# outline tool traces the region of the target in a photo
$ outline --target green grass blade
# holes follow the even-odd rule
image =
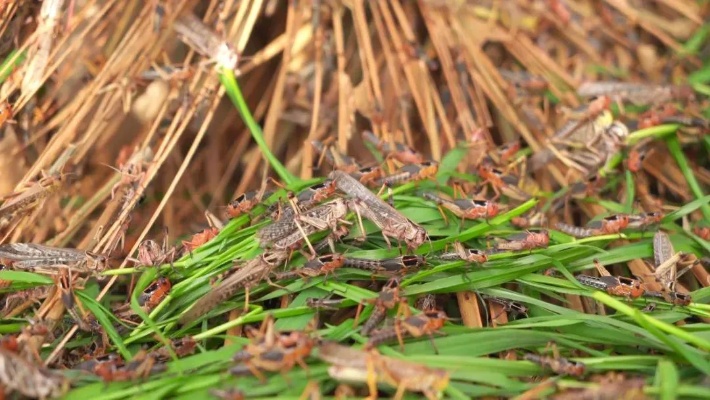
[[[244,98],[233,71],[229,70],[222,70],[219,75],[220,80],[225,88],[228,95],[236,107],[262,153],[277,174],[286,185],[290,185],[299,180],[288,171],[285,167],[273,154],[264,140],[262,129],[255,120]]]

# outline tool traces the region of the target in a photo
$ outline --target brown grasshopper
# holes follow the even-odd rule
[[[269,247],[278,251],[289,250],[293,250],[296,246],[300,245],[301,241],[305,240],[309,246],[312,255],[317,254],[308,240],[308,235],[329,229],[336,230],[338,223],[342,222],[347,212],[348,208],[344,200],[340,199],[335,200],[302,212],[298,211],[293,218],[286,218],[266,226],[257,232],[256,236],[260,243],[261,247]]]
[[[364,236],[364,230],[362,226],[361,217],[365,217],[375,223],[381,230],[388,247],[392,248],[388,237],[392,237],[407,244],[407,248],[411,251],[419,247],[427,238],[427,231],[407,218],[379,198],[359,182],[347,174],[341,171],[334,171],[328,176],[335,181],[338,189],[353,197],[349,205],[352,210],[357,214],[360,221],[360,226]]]
[[[690,98],[694,96],[692,88],[688,86],[660,85],[608,81],[610,82],[590,82],[581,84],[577,91],[578,95],[584,97],[591,97],[608,96],[617,101],[627,101],[636,105],[657,104],[666,103],[673,100],[686,99]]]
[[[23,270],[53,275],[57,273],[58,268],[66,268],[78,273],[94,272],[103,269],[102,264],[106,264],[106,257],[91,252],[68,248],[61,248],[29,243],[0,244],[0,260],[2,264],[14,269]]]
[[[450,376],[448,371],[441,369],[434,369],[415,363],[383,356],[375,350],[363,351],[340,345],[334,342],[325,341],[318,346],[318,357],[332,366],[327,371],[332,378],[341,380],[367,383],[371,398],[377,398],[377,382],[384,383],[397,389],[393,399],[402,400],[405,391],[422,392],[427,399],[432,400],[439,398],[439,394],[448,387]]]
[[[16,193],[7,196],[2,200],[5,200],[0,208],[0,228],[7,226],[18,216],[28,213],[46,199],[52,194],[59,190],[66,180],[67,175],[58,173],[46,176],[36,182],[29,183],[28,187]]]
[[[345,258],[344,262],[344,266],[368,271],[375,273],[392,274],[404,274],[416,268],[420,267],[426,263],[425,257],[418,255],[403,255],[396,257],[378,260],[374,259]]]
[[[245,304],[245,308],[248,307],[249,297],[249,288],[257,285],[263,280],[268,278],[272,271],[288,258],[288,254],[284,252],[272,251],[268,251],[247,262],[200,299],[184,314],[179,319],[180,324],[185,325],[190,323],[210,311],[213,307],[230,298],[240,289],[244,288],[246,292]]]

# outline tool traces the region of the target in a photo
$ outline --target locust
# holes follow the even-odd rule
[[[411,311],[405,301],[401,301],[398,314],[404,314],[404,318],[396,318],[394,328],[383,329],[375,331],[371,334],[366,348],[372,348],[382,343],[392,339],[396,337],[400,345],[400,350],[404,350],[403,336],[406,334],[415,337],[428,336],[436,354],[438,354],[438,350],[433,339],[434,334],[440,330],[448,319],[447,315],[442,310],[426,310],[420,314],[415,315],[411,315]]]
[[[637,105],[660,104],[666,103],[673,100],[687,99],[693,97],[693,89],[689,86],[662,85],[635,83],[605,81],[607,82],[590,82],[581,84],[577,91],[578,96],[587,97],[609,96],[618,101],[627,101]]]
[[[260,370],[287,372],[297,364],[307,370],[305,360],[310,354],[316,342],[305,333],[298,331],[287,333],[275,333],[273,317],[269,314],[258,332],[249,331],[251,341],[246,345],[232,358],[242,364],[230,370],[231,374],[241,374],[244,367],[263,382],[267,380]]]
[[[286,218],[278,221],[266,226],[257,232],[257,237],[262,247],[272,248],[276,250],[291,250],[303,240],[307,240],[308,235],[331,228],[335,230],[339,222],[343,222],[348,209],[348,207],[344,200],[340,199],[335,200],[302,212],[297,212],[293,218]],[[315,256],[315,251],[308,241],[311,251]]]
[[[549,243],[549,233],[546,229],[539,232],[527,231],[521,233],[515,234],[503,239],[496,244],[496,249],[501,250],[519,251],[526,250],[531,250],[537,248],[546,248]]]
[[[509,312],[516,314],[524,315],[527,317],[528,308],[521,304],[517,302],[499,297],[486,295],[481,295],[482,298],[490,302],[498,304],[502,306],[502,311],[498,315],[492,316],[491,320],[496,320],[502,313]]]
[[[368,336],[379,323],[385,318],[387,310],[394,308],[401,300],[400,295],[399,280],[395,278],[389,280],[379,293],[377,298],[373,299],[366,299],[367,302],[374,305],[374,308],[370,315],[370,316],[361,329],[361,334]],[[362,307],[362,303],[358,307],[355,319],[356,324]]]
[[[408,182],[419,181],[432,178],[436,175],[439,166],[437,162],[433,161],[426,161],[415,164],[409,164],[405,165],[390,175],[384,177],[378,181],[379,185],[390,187],[396,184],[400,184]]]
[[[607,161],[623,144],[629,133],[628,127],[619,121],[614,121],[612,115],[607,111],[603,111],[593,118],[585,118],[570,121],[565,125],[550,138],[547,148],[533,155],[529,163],[531,171],[537,171],[546,165],[555,157],[568,166],[579,170],[582,174],[586,175],[595,170]]]
[[[389,274],[394,273],[403,274],[420,267],[426,263],[425,257],[418,255],[404,255],[385,259],[380,259],[344,258],[344,266],[369,271],[375,273],[380,273]]]
[[[278,281],[297,278],[300,277],[307,278],[325,275],[327,280],[328,274],[334,273],[334,271],[344,265],[345,259],[341,254],[328,254],[320,256],[310,260],[300,268],[290,271],[274,274],[274,278]]]
[[[243,288],[246,289],[245,307],[248,306],[249,296],[249,288],[259,284],[262,280],[267,279],[273,270],[286,260],[288,254],[284,252],[277,252],[272,251],[266,252],[255,258],[247,262],[243,265],[195,303],[189,310],[180,317],[179,321],[182,325],[186,325],[209,312],[213,307],[230,298],[239,290]]]
[[[78,273],[87,273],[94,272],[102,268],[102,264],[106,264],[106,257],[87,251],[83,251],[70,248],[61,248],[29,243],[0,244],[0,260],[2,264],[14,269],[29,271],[53,275],[57,273],[59,268],[66,268]]]
[[[556,224],[557,229],[569,235],[580,238],[602,235],[618,233],[629,225],[629,217],[623,214],[619,214],[606,217],[600,220],[591,222],[585,227],[578,227],[569,225],[561,222]]]
[[[342,171],[334,171],[328,176],[335,181],[339,190],[353,197],[350,202],[349,207],[357,214],[359,219],[364,217],[370,220],[381,229],[384,238],[389,248],[392,248],[388,236],[400,241],[404,241],[410,251],[419,247],[427,238],[427,232],[420,226],[405,217],[370,191],[358,181]],[[364,230],[360,221],[361,230],[364,236]]]
[[[575,277],[581,284],[605,291],[610,294],[624,297],[628,299],[634,299],[642,296],[645,292],[645,287],[639,280],[618,276],[605,276],[597,277],[585,275],[577,275]]]
[[[679,272],[678,265],[681,261],[683,254],[675,251],[668,234],[662,231],[657,231],[653,238],[654,260],[654,272],[653,276],[661,285],[662,290],[660,292],[650,291],[645,294],[648,297],[662,298],[672,304],[686,306],[693,300],[690,295],[678,292],[676,288],[678,278],[691,269],[695,265],[695,261]]]
[[[29,183],[27,187],[20,191],[7,196],[3,199],[4,201],[0,209],[0,228],[7,226],[17,217],[28,213],[51,195],[59,190],[66,181],[66,174],[51,174],[44,177],[36,182]]]
[[[434,201],[440,207],[444,207],[462,220],[467,219],[489,219],[495,217],[499,212],[501,207],[498,203],[486,200],[464,199],[457,199],[449,200],[431,193],[424,193],[423,196],[427,199]],[[446,219],[445,215],[442,211],[442,216]]]
[[[383,383],[397,389],[393,398],[397,400],[403,399],[405,391],[422,392],[427,399],[432,400],[438,399],[441,392],[447,388],[449,384],[450,374],[447,370],[430,368],[416,363],[388,357],[380,355],[376,350],[363,351],[341,345],[334,342],[325,341],[318,346],[318,357],[332,366],[328,370],[328,374],[335,379],[350,382],[366,382],[370,393],[370,398],[377,398],[377,383]]]

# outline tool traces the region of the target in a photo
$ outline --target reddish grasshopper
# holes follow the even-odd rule
[[[226,300],[236,293],[239,289],[244,288],[246,292],[245,304],[245,308],[248,307],[249,297],[249,288],[258,284],[263,280],[268,278],[272,271],[287,259],[288,254],[284,252],[266,252],[246,263],[234,273],[221,282],[218,286],[201,298],[185,313],[179,319],[180,324],[184,325],[188,324],[207,313],[216,305]]]
[[[326,200],[332,198],[336,190],[336,185],[331,179],[327,179],[323,182],[312,186],[302,191],[297,195],[296,199],[299,205],[300,205],[304,208],[309,208],[316,204]]]
[[[396,184],[400,184],[408,182],[419,181],[433,178],[438,171],[439,165],[436,161],[426,161],[415,164],[409,164],[405,165],[390,175],[384,177],[378,181],[378,184],[382,186],[390,187]]]
[[[140,351],[131,362],[125,363],[120,356],[95,364],[92,372],[102,378],[105,382],[126,381],[130,381],[147,377],[153,374],[164,371],[166,368],[164,364],[157,364],[155,358],[144,351]]]
[[[710,241],[710,226],[706,226],[702,225],[699,224],[693,228],[693,233],[701,238],[706,241]]]
[[[407,243],[407,248],[411,251],[419,247],[427,238],[427,232],[420,226],[405,217],[374,194],[359,182],[342,171],[333,171],[329,177],[335,181],[338,189],[353,197],[350,204],[350,208],[355,211],[359,219],[363,216],[377,225],[381,230],[388,247],[392,248],[388,236]],[[364,236],[364,230],[360,219],[360,227]]]
[[[297,364],[308,371],[304,359],[308,357],[316,343],[305,332],[275,333],[273,325],[273,319],[270,314],[264,321],[260,330],[256,333],[252,330],[249,334],[251,342],[243,347],[243,349],[234,356],[234,361],[239,361],[255,376],[265,383],[266,379],[260,370],[277,371],[284,373],[290,370]],[[239,374],[244,370],[239,366],[229,370],[234,374]]]
[[[639,146],[635,146],[630,149],[628,153],[625,161],[627,169],[632,173],[637,174],[641,171],[643,167],[643,163],[646,158],[647,154],[646,150]]]
[[[307,262],[302,267],[295,270],[273,274],[276,281],[298,278],[297,277],[307,278],[325,275],[325,279],[327,280],[327,276],[344,265],[345,259],[341,254],[328,254],[327,255],[319,256]]]
[[[143,291],[138,298],[138,304],[144,308],[146,312],[150,312],[164,300],[171,291],[172,285],[169,279],[165,277],[160,277],[153,282],[147,287]]]
[[[230,218],[236,218],[244,214],[250,213],[252,209],[262,202],[263,198],[270,196],[272,192],[267,192],[266,189],[267,179],[264,179],[259,190],[241,194],[227,205],[226,212]]]
[[[549,244],[549,232],[546,230],[542,230],[538,232],[528,231],[512,235],[499,241],[495,248],[498,250],[505,250],[514,251],[531,250],[537,248],[546,248]]]
[[[377,166],[373,166],[371,167],[364,167],[350,174],[352,176],[364,185],[369,185],[367,186],[376,185],[384,176],[384,172],[381,167]]]
[[[393,158],[405,164],[415,164],[422,163],[424,160],[422,155],[410,147],[405,144],[396,142],[391,143],[387,141],[381,140],[375,135],[371,131],[365,130],[362,134],[364,140],[365,140],[376,146],[381,152],[385,153],[387,157]]]
[[[233,200],[227,205],[227,209],[226,211],[229,217],[236,218],[244,214],[248,213],[257,205],[261,203],[262,197],[264,193],[260,195],[258,191],[253,191],[242,194]]]
[[[172,285],[168,278],[164,277],[160,277],[147,286],[137,298],[138,303],[144,312],[149,313],[154,309],[167,297],[171,290]],[[119,319],[136,322],[137,315],[130,305],[131,304],[124,304],[115,309],[114,312]]]
[[[501,170],[494,167],[492,163],[484,160],[484,161],[480,163],[477,169],[478,173],[482,180],[481,184],[485,184],[488,183],[496,194],[492,200],[498,199],[502,193],[515,200],[524,201],[528,200],[530,196],[518,187],[519,181],[515,176],[506,174]]]
[[[400,295],[399,280],[396,278],[391,278],[379,293],[377,299],[368,299],[365,301],[374,306],[372,313],[361,329],[361,335],[368,336],[373,330],[385,317],[388,310],[394,308],[401,300]],[[356,325],[359,320],[359,316],[362,309],[362,304],[359,304],[356,314],[354,324]]]
[[[107,260],[105,256],[85,251],[69,248],[61,248],[29,243],[0,244],[0,263],[14,269],[24,270],[41,273],[50,274],[56,274],[59,268],[66,268],[79,273],[84,273],[98,271],[103,269],[102,264],[105,265]]]
[[[318,357],[332,365],[328,371],[329,375],[335,379],[350,381],[366,382],[372,399],[377,398],[377,382],[385,383],[398,389],[393,397],[396,400],[402,400],[406,390],[421,392],[430,400],[438,399],[440,393],[448,387],[450,376],[446,370],[429,368],[422,365],[383,356],[373,349],[367,352],[340,345],[334,342],[324,342],[319,345]]]
[[[389,274],[393,273],[405,275],[406,273],[422,266],[426,263],[425,257],[420,255],[405,255],[397,257],[379,260],[355,258],[345,258],[343,266],[360,269],[377,273]]]
[[[440,330],[448,319],[447,315],[442,310],[428,310],[416,315],[412,315],[408,305],[402,300],[398,314],[403,314],[406,318],[396,318],[394,328],[378,330],[373,332],[367,344],[367,348],[372,348],[396,337],[399,343],[401,351],[404,351],[403,335],[407,334],[413,337],[429,336],[430,341],[435,352],[438,354],[438,350],[433,339],[434,334]]]
[[[463,219],[489,219],[495,217],[500,212],[500,205],[496,202],[484,200],[462,199],[458,199],[448,200],[431,193],[424,193],[423,197],[436,202],[441,212],[441,207],[445,208],[461,219],[463,224]],[[445,215],[442,211],[442,215],[446,221]]]
[[[498,160],[499,165],[507,165],[515,154],[521,149],[521,144],[519,140],[516,140],[511,142],[503,144],[496,149],[496,153]]]
[[[557,223],[556,227],[562,232],[572,236],[581,238],[602,235],[619,233],[629,225],[629,216],[622,214],[615,215],[606,217],[601,220],[589,222],[585,228],[568,225],[564,223]]]
[[[190,253],[199,247],[209,242],[219,234],[220,230],[216,227],[212,227],[206,228],[191,237],[189,241],[182,241],[184,251]]]
[[[2,127],[5,123],[6,122],[11,120],[13,116],[13,109],[11,104],[6,100],[5,100],[1,102],[0,103],[0,127]]]
[[[622,296],[630,300],[642,296],[645,292],[645,288],[641,282],[637,280],[625,277],[615,276],[605,276],[597,277],[585,275],[577,275],[575,277],[581,284],[603,290],[612,295]]]
[[[296,195],[292,192],[288,192],[288,201],[291,206],[284,208],[282,203],[278,202],[269,207],[267,213],[271,214],[273,219],[277,221],[283,219],[288,220],[293,219],[294,215],[301,211],[309,209],[321,202],[329,199],[333,197],[336,190],[336,186],[332,180],[326,179],[324,182],[313,185],[303,190]]]

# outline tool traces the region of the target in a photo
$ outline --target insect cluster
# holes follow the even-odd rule
[[[685,86],[589,81],[578,86],[575,98],[583,106],[563,110],[559,129],[545,128],[541,147],[526,148],[520,140],[493,146],[489,130],[482,128],[440,160],[404,142],[404,135],[377,124],[350,139],[349,145],[363,150],[356,155],[331,138],[308,141],[309,151],[317,155],[320,176],[306,183],[264,177],[258,189],[238,196],[223,206],[223,215],[209,218],[211,226],[173,245],[167,237],[141,240],[130,255],[117,257],[155,158],[150,146],[121,154],[117,178],[107,187],[114,210],[96,224],[112,234],[81,249],[44,244],[7,241],[0,244],[1,318],[12,322],[0,340],[0,393],[41,399],[61,397],[71,388],[122,385],[135,396],[143,383],[166,384],[166,395],[185,394],[177,381],[184,375],[212,374],[200,387],[220,399],[244,399],[256,379],[267,386],[279,373],[289,385],[304,385],[303,398],[319,399],[321,395],[377,397],[385,393],[402,400],[407,392],[434,399],[460,390],[455,365],[392,355],[397,352],[457,357],[447,333],[478,329],[501,332],[528,324],[550,328],[561,308],[575,315],[614,313],[609,304],[620,304],[638,319],[666,311],[676,323],[710,316],[697,302],[696,288],[710,285],[706,258],[697,258],[695,249],[709,249],[710,230],[698,216],[708,197],[697,196],[698,207],[666,205],[663,190],[649,183],[648,171],[659,141],[633,132],[669,123],[680,125],[696,139],[707,134],[707,120],[688,116],[671,104],[693,102],[694,91]],[[536,398],[539,389],[560,398],[644,398],[645,378],[603,371],[584,359],[616,352],[614,348],[581,347],[561,354],[551,329],[534,342],[482,354],[526,370],[524,398]],[[9,232],[63,189],[70,174],[61,173],[64,162],[1,199],[0,229]],[[234,46],[189,12],[174,16],[174,34],[221,70],[236,70],[239,58]],[[497,72],[511,90],[546,90],[546,80],[502,69]],[[140,74],[142,80],[191,75],[189,69],[153,68]],[[43,69],[35,65],[22,83],[24,92],[36,92]],[[52,45],[50,35],[39,38],[33,51],[46,60]],[[60,3],[43,1],[42,24],[56,30],[56,15],[44,5]],[[633,121],[626,117],[623,104],[649,107]],[[641,250],[631,259],[614,251],[614,247],[634,245]],[[662,183],[685,201],[684,192],[668,176]],[[12,117],[11,104],[0,104],[0,123]],[[558,377],[540,382],[536,377],[550,373]],[[230,353],[217,361],[208,357],[218,352]],[[156,15],[172,12],[158,4]],[[359,155],[369,150],[376,162]],[[677,328],[663,321],[666,332]],[[530,106],[520,103],[521,115]]]
[[[293,193],[264,185],[256,192],[243,194],[227,205],[225,214],[236,221],[258,224],[254,234],[257,256],[235,262],[233,267],[220,273],[204,293],[178,314],[177,323],[188,329],[198,322],[220,317],[222,304],[243,293],[245,314],[250,312],[250,291],[269,286],[286,294],[294,283],[341,281],[341,276],[354,283],[358,274],[372,280],[368,287],[378,288],[378,295],[359,302],[352,324],[359,327],[362,310],[370,313],[358,330],[367,340],[363,349],[356,349],[321,338],[317,332],[324,319],[343,320],[351,306],[346,297],[307,298],[304,305],[316,315],[306,331],[277,332],[272,316],[266,319],[259,330],[247,326],[248,343],[234,357],[235,366],[229,371],[236,376],[251,374],[266,382],[266,372],[287,372],[297,367],[307,370],[312,351],[330,366],[327,373],[335,380],[364,383],[375,396],[378,385],[391,386],[400,398],[405,391],[415,391],[433,399],[449,385],[450,372],[383,356],[377,350],[378,346],[396,341],[404,351],[406,338],[429,337],[434,353],[439,353],[434,338],[449,321],[446,296],[420,296],[413,311],[405,281],[419,271],[444,265],[465,265],[465,271],[485,268],[493,261],[543,251],[556,242],[542,212],[534,211],[527,217],[509,218],[511,223],[526,229],[520,233],[487,236],[483,246],[471,247],[462,241],[453,241],[438,252],[427,229],[393,207],[393,190],[410,181],[428,206],[437,209],[453,230],[465,231],[469,220],[492,229],[502,211],[531,204],[534,195],[523,192],[509,163],[517,146],[504,146],[477,169],[479,184],[473,197],[460,197],[461,185],[451,194],[431,189],[438,165],[402,143],[381,141],[372,133],[367,132],[362,136],[384,154],[386,161],[382,166],[361,167],[354,159],[318,141],[313,146],[334,168],[324,181]],[[77,285],[110,269],[108,257],[84,251],[35,244],[17,243],[0,245],[0,258],[5,269],[48,275],[55,280],[59,300],[79,329],[97,340],[90,345],[65,352],[55,363],[96,375],[106,382],[138,380],[166,371],[166,361],[194,353],[198,343],[190,336],[183,336],[152,350],[142,350],[129,361],[114,351],[104,326],[75,297]],[[691,295],[678,287],[677,279],[700,262],[674,250],[669,235],[657,229],[665,215],[659,211],[609,215],[581,227],[558,221],[556,237],[617,238],[627,232],[652,237],[654,256],[648,276],[631,277],[611,274],[597,259],[592,264],[600,275],[576,274],[573,282],[630,301],[643,298],[682,307],[692,304]],[[174,279],[180,280],[178,259],[191,259],[200,246],[219,240],[219,229],[214,226],[197,234],[180,248],[170,246],[166,238],[161,245],[152,240],[143,241],[133,262],[142,269],[149,268],[161,274],[132,297],[137,301],[117,305],[111,312],[121,323],[116,328],[119,333],[139,328],[145,315],[152,314],[170,297]],[[34,328],[34,335],[28,330],[4,339],[3,363],[16,365],[17,371],[39,381],[31,390],[5,385],[28,396],[47,397],[61,393],[70,383],[63,375],[21,357],[25,353],[38,357],[39,344],[52,339],[51,330]],[[498,295],[480,294],[486,319],[497,326],[510,318],[529,317],[529,307],[521,302]],[[562,375],[584,377],[585,364],[561,357],[554,346],[554,356],[525,353],[522,358]],[[52,295],[49,290],[39,296],[34,289],[26,289],[6,296],[4,315],[17,315],[27,308],[26,299]],[[361,258],[347,253],[369,241],[398,254],[380,258]],[[233,389],[213,391],[215,395],[231,398],[239,393]],[[52,330],[60,329],[62,320],[54,320]],[[380,236],[364,226],[368,220]],[[557,271],[548,270],[550,276],[562,277]],[[487,186],[495,189],[486,199]],[[27,342],[27,334],[40,339]]]

